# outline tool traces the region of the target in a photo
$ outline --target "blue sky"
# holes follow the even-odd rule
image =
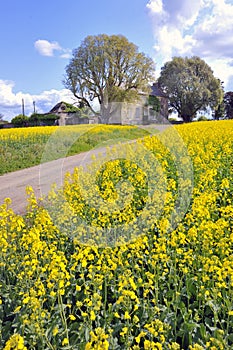
[[[69,62],[73,49],[78,47],[87,35],[109,34],[122,34],[138,46],[140,50],[152,57],[156,64],[156,76],[158,78],[161,66],[175,55],[184,56],[198,55],[210,65],[214,72],[215,76],[223,80],[226,92],[233,89],[233,0],[183,0],[119,0],[115,1],[103,0],[89,0],[84,1],[74,0],[34,0],[8,0],[1,3],[0,40],[1,47],[0,62],[0,112],[8,120],[21,112],[21,102],[23,97],[25,104],[25,111],[28,116],[33,112],[33,101],[36,101],[36,108],[38,112],[48,112],[58,101],[74,102],[73,96],[63,87],[62,81],[66,66]]]

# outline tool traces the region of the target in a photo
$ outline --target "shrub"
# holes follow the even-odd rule
[[[28,122],[29,118],[27,116],[20,114],[16,116],[11,120],[13,121],[11,121],[14,126],[20,127],[27,126],[28,124]]]
[[[209,119],[205,116],[201,116],[196,120],[201,121],[208,121]]]

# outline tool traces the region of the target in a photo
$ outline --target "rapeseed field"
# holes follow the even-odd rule
[[[63,189],[52,188],[47,198],[37,202],[32,189],[27,187],[29,202],[27,213],[21,217],[12,211],[9,198],[0,206],[0,348],[5,350],[80,349],[138,350],[142,349],[203,350],[225,350],[233,347],[233,128],[233,121],[191,123],[166,129],[163,133],[146,137],[133,144],[110,150],[106,159],[96,159],[88,169],[76,169],[73,174],[68,174]]]

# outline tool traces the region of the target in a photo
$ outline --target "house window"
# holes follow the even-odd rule
[[[141,117],[141,108],[139,107],[137,107],[135,113],[135,115],[136,119],[142,118]]]
[[[143,115],[144,117],[148,117],[148,107],[143,107]]]

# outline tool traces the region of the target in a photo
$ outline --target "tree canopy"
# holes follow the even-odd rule
[[[148,99],[148,103],[151,107],[152,110],[156,112],[159,112],[161,107],[160,101],[158,97],[153,95],[149,95]]]
[[[161,74],[158,80],[159,86],[169,99],[170,108],[171,107],[177,111],[179,116],[186,122],[192,121],[198,111],[205,110],[208,106],[213,109],[220,105],[223,98],[223,92],[220,80],[214,77],[213,72],[205,61],[196,56],[189,58],[175,57],[164,65],[161,70]]]
[[[152,59],[148,57],[143,53],[139,52],[137,47],[134,43],[129,42],[127,38],[121,35],[115,35],[109,36],[105,34],[94,36],[90,36],[86,37],[79,47],[73,51],[73,56],[66,68],[65,80],[64,81],[65,87],[69,89],[80,102],[91,109],[94,114],[99,116],[101,122],[106,124],[114,111],[114,102],[132,101],[138,98],[138,92],[148,90],[148,83],[152,81],[154,73],[154,63]],[[98,100],[100,108],[99,112],[94,110],[92,103],[94,99]]]

